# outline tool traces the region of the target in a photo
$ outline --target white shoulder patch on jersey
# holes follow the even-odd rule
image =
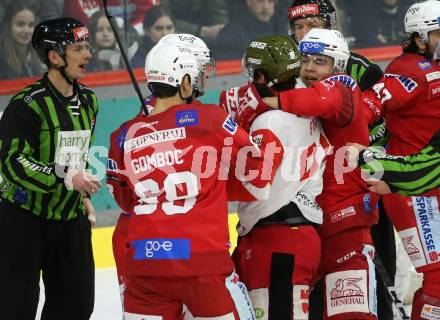
[[[228,116],[224,122],[222,126],[226,131],[232,135],[234,135],[236,132],[238,128],[238,124],[235,121],[231,116]]]
[[[350,88],[353,92],[356,87],[357,87],[357,83],[354,79],[347,75],[337,75],[330,77],[322,81],[323,83],[327,83],[330,81],[335,81],[340,82],[343,84],[348,88]]]
[[[407,92],[411,92],[415,90],[416,89],[418,85],[416,81],[411,78],[402,76],[397,74],[384,74],[385,78],[396,78],[405,89]]]
[[[428,82],[435,80],[440,79],[440,71],[437,71],[433,72],[426,74],[426,78]]]
[[[107,171],[112,172],[118,172],[118,165],[116,161],[110,158],[108,158],[107,165]]]

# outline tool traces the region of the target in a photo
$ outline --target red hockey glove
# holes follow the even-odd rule
[[[265,112],[272,109],[264,103],[254,85],[249,84],[240,88],[236,87],[222,92],[220,98],[220,106],[227,112],[233,115],[235,121],[242,127],[249,132],[251,126],[256,117]]]

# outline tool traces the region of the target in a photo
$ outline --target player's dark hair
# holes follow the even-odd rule
[[[291,77],[290,79],[283,83],[279,84],[274,84],[273,87],[275,91],[279,92],[295,88],[297,82],[296,77]],[[273,97],[274,93],[265,85],[257,83],[259,82],[254,81],[254,85],[259,93],[261,98],[268,97]],[[260,75],[263,74],[266,80],[267,78],[267,74],[261,69],[255,69],[253,75],[253,79],[259,79]]]
[[[277,92],[280,92],[292,89],[296,88],[295,87],[297,82],[297,78],[295,77],[293,77],[286,82],[279,84],[275,84],[274,87]]]
[[[409,53],[418,54],[423,56],[428,59],[430,59],[428,52],[421,52],[420,48],[417,46],[416,39],[418,37],[420,37],[418,33],[417,32],[413,32],[408,39],[405,40],[401,42],[402,47],[404,53]]]
[[[161,83],[149,83],[148,86],[153,96],[157,97],[158,98],[169,98],[175,96],[178,91],[179,87],[173,87],[173,86]]]

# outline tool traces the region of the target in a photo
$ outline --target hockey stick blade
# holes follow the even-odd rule
[[[374,263],[380,277],[382,281],[387,289],[388,293],[397,309],[399,313],[402,320],[410,320],[410,318],[406,313],[404,306],[402,302],[399,298],[395,288],[391,279],[387,272],[381,259],[380,258],[376,252],[374,259]]]
[[[107,0],[103,0],[103,4],[106,17],[108,20],[112,29],[121,54],[128,72],[132,83],[135,90],[141,103],[142,109],[145,115],[149,114],[145,101],[137,81],[134,75],[133,70],[130,64],[127,56],[122,44],[118,33],[114,23],[113,18],[109,13],[107,7]]]

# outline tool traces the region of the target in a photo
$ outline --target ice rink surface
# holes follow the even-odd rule
[[[122,320],[122,314],[121,301],[119,295],[118,281],[115,268],[97,269],[95,280],[95,309],[90,320]],[[413,294],[421,285],[422,280],[421,275],[416,274],[411,266],[411,263],[407,255],[403,251],[400,241],[398,241],[397,248],[397,262],[396,285],[397,291],[399,295],[406,302],[405,308],[408,315],[411,315],[411,302]],[[40,303],[38,307],[38,312],[36,320],[40,320],[41,309],[44,298],[44,289],[42,281],[40,284]],[[401,320],[395,309],[394,320]]]
[[[122,320],[122,311],[117,280],[116,269],[114,268],[107,269],[96,269],[95,288],[95,303],[94,312],[89,320]],[[44,288],[42,282],[40,282],[40,302],[36,320],[40,320],[40,316],[42,307],[42,303],[44,300]],[[405,308],[408,315],[411,315],[411,305],[405,305]],[[395,310],[394,320],[399,320],[400,318]]]

